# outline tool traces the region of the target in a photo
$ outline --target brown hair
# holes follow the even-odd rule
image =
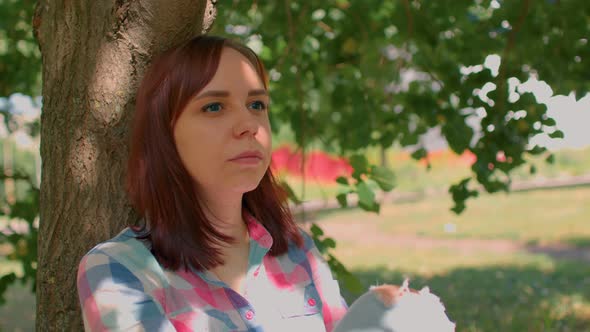
[[[221,242],[235,243],[235,239],[216,230],[204,214],[193,185],[193,180],[184,166],[177,151],[173,135],[173,128],[176,120],[190,99],[207,85],[216,73],[223,48],[230,47],[244,55],[254,66],[267,89],[267,77],[262,63],[254,52],[246,46],[221,37],[211,36],[199,36],[179,46],[171,48],[155,59],[146,72],[138,89],[128,164],[126,188],[132,203],[143,219],[142,225],[130,227],[140,234],[139,238],[150,240],[152,252],[162,265],[173,270],[192,267],[198,270],[208,269],[224,263],[218,250],[212,244]],[[273,241],[270,253],[273,257],[287,252],[289,240],[302,247],[302,238],[286,204],[286,193],[276,182],[269,167],[256,189],[244,194],[242,204],[244,209],[260,222],[271,234]]]

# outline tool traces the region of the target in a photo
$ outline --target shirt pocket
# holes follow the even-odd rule
[[[312,282],[306,286],[296,287],[290,290],[283,291],[278,298],[277,307],[283,323],[289,327],[288,331],[314,331],[325,332],[325,327],[322,314],[321,315],[322,305],[318,293]]]

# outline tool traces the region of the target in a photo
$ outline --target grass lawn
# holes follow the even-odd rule
[[[582,188],[514,193],[509,196],[501,195],[483,196],[471,202],[465,214],[457,218],[449,212],[450,197],[436,197],[420,202],[383,206],[379,216],[356,210],[328,213],[317,216],[316,222],[331,236],[337,240],[336,256],[361,279],[365,286],[386,283],[401,283],[404,277],[410,277],[412,285],[417,288],[427,285],[442,299],[452,320],[457,321],[457,331],[590,331],[590,261],[558,259],[546,254],[527,249],[531,244],[542,245],[566,244],[574,250],[590,250],[590,187]],[[454,233],[445,233],[444,226],[453,223],[457,229]],[[346,293],[349,304],[355,298]]]
[[[448,211],[452,204],[451,197],[447,195],[437,196],[416,202],[395,204],[382,206],[380,215],[373,215],[358,209],[346,210],[338,210],[317,214],[320,220],[338,220],[338,222],[366,220],[372,221],[380,231],[389,234],[408,234],[427,237],[450,238],[506,239],[538,244],[556,242],[568,242],[581,247],[590,247],[590,187],[552,190],[542,190],[526,192],[514,192],[507,195],[502,193],[491,195],[483,195],[478,198],[468,201],[466,211],[458,216]],[[445,226],[454,228],[453,232],[445,232]]]

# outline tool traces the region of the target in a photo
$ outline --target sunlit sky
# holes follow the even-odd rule
[[[561,148],[580,148],[590,145],[590,94],[576,102],[574,95],[564,96],[549,96],[541,94],[541,98],[537,97],[539,101],[545,103],[548,107],[548,115],[556,120],[557,125],[556,127],[564,132],[564,139],[552,139],[545,135],[537,135],[532,142],[553,150]]]
[[[567,96],[561,95],[553,96],[553,92],[550,86],[546,82],[537,80],[532,74],[528,81],[522,83],[513,77],[508,80],[513,92],[511,92],[509,99],[519,96],[516,92],[532,92],[539,103],[544,103],[547,107],[547,115],[556,121],[556,128],[564,132],[564,139],[552,139],[546,134],[537,135],[531,140],[531,144],[537,144],[548,148],[552,150],[563,148],[580,148],[590,145],[590,132],[587,126],[590,125],[590,93],[577,101],[573,93]],[[483,67],[491,70],[493,76],[498,75],[498,69],[502,59],[497,55],[492,54],[487,57],[484,62]]]

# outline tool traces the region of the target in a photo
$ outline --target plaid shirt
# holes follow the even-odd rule
[[[288,252],[278,257],[267,255],[272,243],[270,233],[251,216],[247,221],[250,239],[249,265],[245,281],[245,297],[230,288],[210,271],[186,271],[182,269],[175,271],[162,268],[144,243],[135,238],[135,233],[127,228],[112,239],[96,246],[83,257],[79,266],[77,284],[86,331],[122,330],[151,331],[281,331],[330,332],[347,311],[347,305],[341,296],[337,281],[333,279],[331,271],[310,237],[300,229],[304,239],[304,248],[299,248],[291,242]]]

